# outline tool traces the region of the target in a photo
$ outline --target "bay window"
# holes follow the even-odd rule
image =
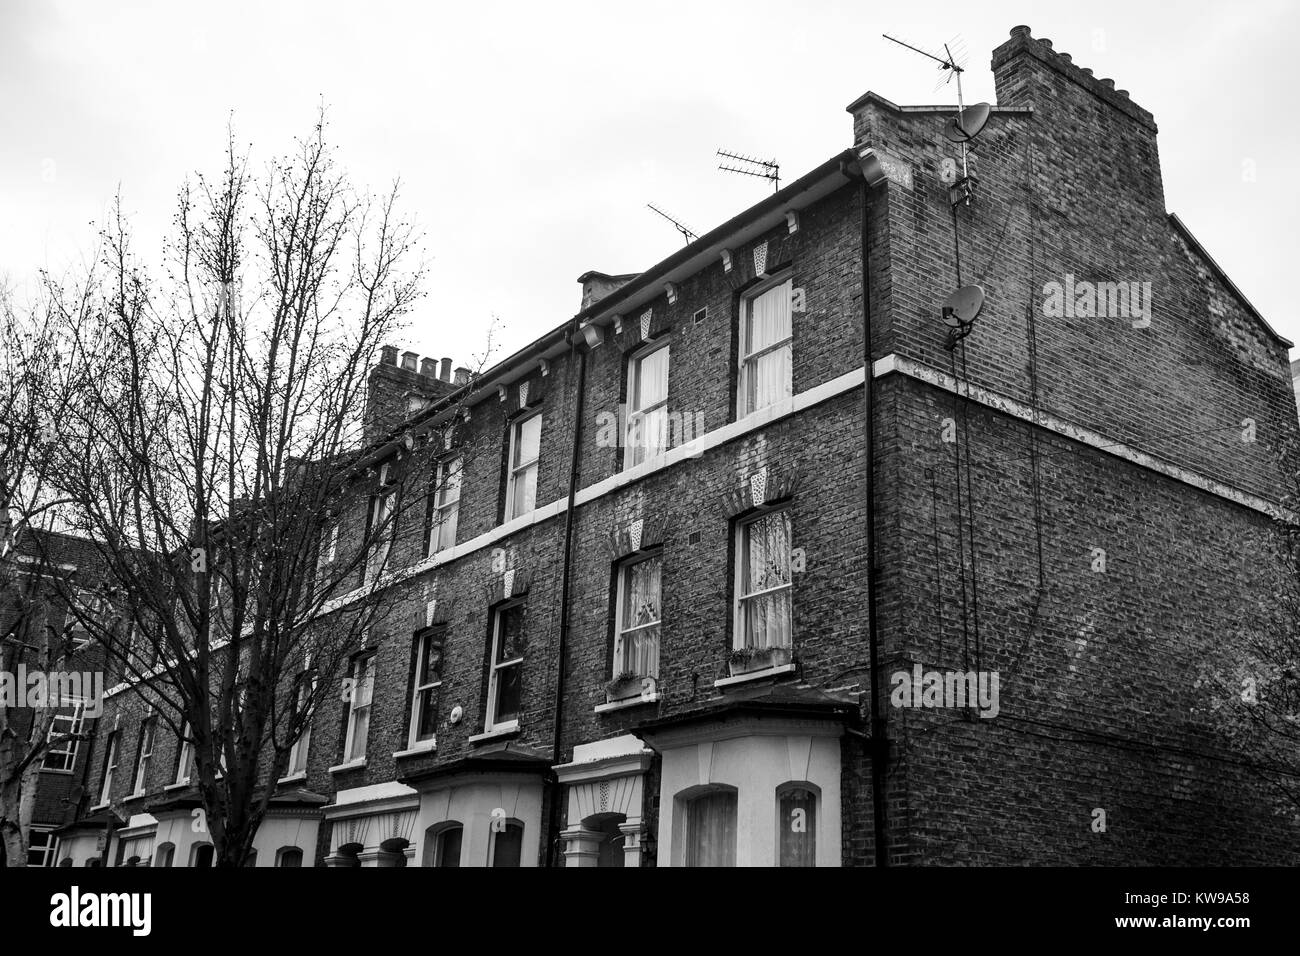
[[[685,841],[683,861],[686,867],[734,867],[736,863],[737,831],[737,793],[733,788],[708,792],[684,801],[685,819]]]

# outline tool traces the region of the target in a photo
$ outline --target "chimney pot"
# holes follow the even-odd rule
[[[386,345],[381,348],[381,363],[388,365],[396,365],[398,360],[398,350],[396,346]]]
[[[401,367],[406,370],[415,371],[417,367],[418,353],[407,351],[402,353],[402,357]]]
[[[437,376],[437,360],[430,358],[425,358],[420,360],[420,367],[419,371],[422,376],[436,378]]]
[[[442,382],[451,382],[452,359],[445,357],[441,359],[441,369],[439,377]]]
[[[457,367],[455,370],[454,384],[458,386],[468,384],[470,376],[470,369],[463,367]]]

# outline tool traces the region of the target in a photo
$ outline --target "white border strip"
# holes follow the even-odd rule
[[[1007,415],[1026,421],[1097,450],[1148,469],[1274,518],[1282,517],[1295,521],[1296,516],[1272,502],[1151,455],[1123,442],[1117,442],[1099,433],[1040,411],[1036,412],[1027,405],[978,385],[968,383],[959,392],[957,380],[950,374],[896,354],[891,354],[873,363],[873,378],[880,378],[892,373],[898,373],[955,394],[963,394],[972,401]]]

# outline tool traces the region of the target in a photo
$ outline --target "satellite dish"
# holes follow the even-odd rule
[[[990,103],[978,103],[964,109],[958,115],[954,115],[944,126],[944,136],[951,141],[959,144],[967,142],[977,137],[988,121],[991,110]]]
[[[968,285],[957,289],[945,299],[941,309],[941,313],[945,324],[954,329],[970,325],[981,312],[985,298],[983,288],[977,285]]]

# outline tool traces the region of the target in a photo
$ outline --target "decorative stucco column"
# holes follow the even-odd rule
[[[564,849],[564,867],[597,867],[599,860],[599,846],[603,836],[601,832],[578,825],[566,829],[561,833]]]

